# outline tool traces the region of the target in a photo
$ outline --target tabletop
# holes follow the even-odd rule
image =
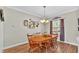
[[[30,38],[31,41],[35,41],[39,42],[52,39],[57,37],[57,35],[51,35],[53,36],[49,35],[37,35]]]

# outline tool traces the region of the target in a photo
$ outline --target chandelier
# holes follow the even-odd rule
[[[46,6],[43,6],[44,10],[44,17],[41,21],[41,23],[44,23],[45,24],[49,22],[47,18],[45,16],[45,10]]]

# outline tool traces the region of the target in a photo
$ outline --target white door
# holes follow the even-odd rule
[[[3,21],[2,23],[0,19],[0,54],[2,52],[3,44]]]

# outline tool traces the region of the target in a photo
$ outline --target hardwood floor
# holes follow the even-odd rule
[[[33,53],[77,53],[78,51],[78,47],[73,45],[61,42],[57,42],[57,48],[53,49],[55,48],[50,48],[46,51],[44,48],[43,50],[39,52],[37,48],[34,52],[33,50]],[[4,50],[4,53],[30,53],[28,52],[29,50],[29,44],[24,44],[22,45],[11,48],[7,49]]]

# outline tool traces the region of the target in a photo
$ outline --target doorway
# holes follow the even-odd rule
[[[58,39],[56,40],[60,41],[64,41],[65,40],[64,35],[64,19],[56,19],[52,21],[50,21],[50,34],[57,34],[58,35]]]

